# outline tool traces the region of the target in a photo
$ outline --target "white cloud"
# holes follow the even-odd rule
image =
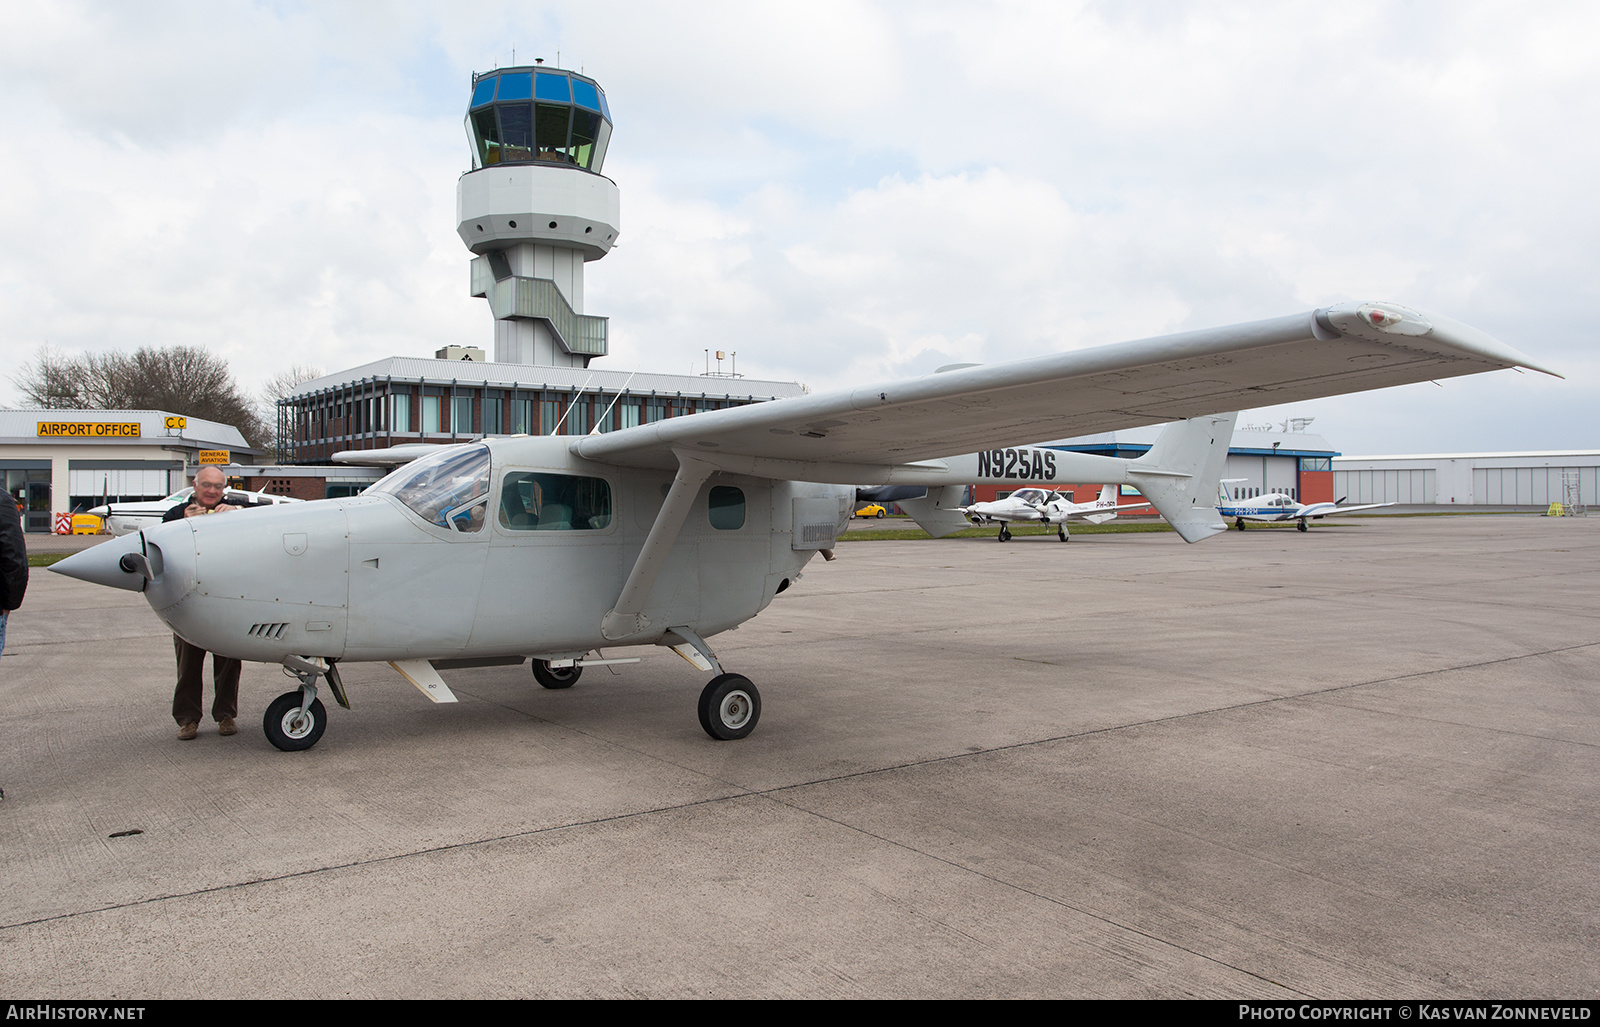
[[[710,348],[739,350],[741,371],[825,386],[1275,315],[1355,296],[1393,299],[1459,316],[1569,373],[1566,384],[1507,376],[1322,403],[1317,427],[1348,452],[1420,448],[1407,439],[1460,437],[1464,449],[1586,445],[1600,389],[1586,324],[1600,270],[1596,256],[1599,74],[1590,52],[1600,16],[1590,5],[1402,4],[1371,1],[1349,4],[624,4],[489,3],[466,18],[430,5],[11,4],[0,21],[0,339],[13,361],[47,340],[67,351],[194,341],[220,350],[247,385],[292,362],[344,367],[393,353],[428,354],[444,343],[490,345],[488,313],[466,293],[466,251],[454,235],[453,186],[467,159],[460,121],[472,71],[538,56],[585,68],[605,85],[618,123],[607,170],[623,191],[623,232],[616,252],[588,269],[588,309],[612,317],[613,366],[685,372]]]

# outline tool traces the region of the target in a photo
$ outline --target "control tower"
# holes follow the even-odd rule
[[[458,233],[471,252],[471,294],[487,299],[495,321],[494,361],[504,363],[580,367],[607,353],[607,319],[583,314],[584,263],[607,255],[619,231],[619,192],[614,182],[600,174],[613,127],[604,93],[593,79],[564,70],[537,65],[506,68],[474,76],[466,127],[472,148],[472,169],[458,180]]]

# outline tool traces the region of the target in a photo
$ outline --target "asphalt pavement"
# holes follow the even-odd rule
[[[841,544],[752,623],[712,640],[726,666],[755,680],[765,701],[760,727],[745,741],[715,743],[700,731],[694,702],[706,677],[666,650],[645,650],[641,665],[589,669],[571,690],[544,691],[524,667],[445,671],[461,703],[435,707],[385,665],[344,665],[353,711],[332,708],[327,735],[308,753],[279,753],[260,733],[262,710],[293,683],[277,667],[245,665],[239,735],[179,742],[168,710],[174,677],[171,639],[140,597],[37,570],[0,662],[0,880],[0,992],[17,997],[944,997],[1595,997],[1600,991],[1600,518],[1473,517],[1361,519],[1299,531],[1233,531],[1191,547],[1169,533]]]

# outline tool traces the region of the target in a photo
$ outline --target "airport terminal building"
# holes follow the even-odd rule
[[[99,505],[102,501],[129,502],[160,499],[184,487],[187,476],[206,454],[208,463],[251,459],[260,451],[249,448],[234,426],[153,410],[0,410],[0,474],[4,475],[6,490],[22,508],[25,532],[52,533],[57,516]]]

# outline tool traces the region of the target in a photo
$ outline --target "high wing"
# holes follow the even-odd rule
[[[1483,332],[1447,318],[1388,303],[1348,304],[1267,320],[944,372],[922,377],[675,418],[573,441],[572,452],[585,459],[626,466],[673,468],[680,463],[674,450],[697,456],[728,471],[759,476],[866,485],[918,482],[919,470],[940,474],[939,458],[984,449],[1101,432],[1513,367],[1551,372]]]

